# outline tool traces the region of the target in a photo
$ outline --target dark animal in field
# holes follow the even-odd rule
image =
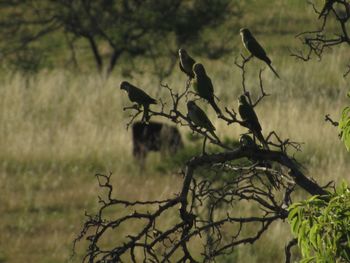
[[[168,125],[164,123],[154,122],[152,121],[147,124],[142,122],[137,122],[133,124],[132,128],[133,150],[133,156],[140,161],[143,162],[150,151],[160,151],[163,153],[168,153],[172,154],[176,153],[179,149],[183,148],[183,142],[179,131],[176,127]]]

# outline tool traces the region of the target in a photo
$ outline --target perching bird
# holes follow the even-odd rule
[[[151,97],[142,90],[134,86],[128,82],[127,81],[123,81],[120,86],[120,89],[127,91],[128,95],[129,98],[131,102],[136,102],[139,106],[142,105],[144,110],[144,111],[142,119],[143,122],[148,122],[149,120],[149,105],[152,104],[157,104],[156,100]]]
[[[240,33],[244,47],[254,56],[265,62],[278,78],[280,78],[278,74],[271,64],[272,63],[270,59],[267,55],[265,51],[262,47],[247,28],[242,28],[241,30],[240,28]]]
[[[220,141],[216,134],[215,133],[215,128],[203,110],[198,106],[196,104],[194,101],[188,101],[187,103],[188,115],[189,119],[197,126],[205,129],[218,141]]]
[[[180,48],[178,52],[179,54],[179,66],[182,72],[183,71],[190,79],[194,78],[193,67],[194,63],[195,65],[195,60],[189,55],[185,49]]]
[[[203,65],[199,63],[195,63],[193,67],[193,71],[195,75],[194,79],[192,79],[192,85],[194,89],[200,97],[208,101],[210,105],[211,105],[218,115],[222,115],[220,108],[219,108],[215,102],[214,97],[214,92],[213,85],[211,80],[207,75]]]
[[[244,134],[240,136],[239,142],[241,146],[241,147],[250,149],[254,149],[258,147],[257,146],[253,139],[248,135],[246,134]]]
[[[247,127],[258,139],[263,145],[265,149],[268,149],[268,146],[262,134],[262,129],[256,114],[253,108],[247,101],[246,96],[242,95],[239,99],[239,105],[238,110],[242,120]]]
[[[328,13],[332,7],[333,5],[336,1],[334,0],[325,0],[325,3],[323,8],[320,13],[319,18],[319,19],[323,16],[327,14],[328,14]]]

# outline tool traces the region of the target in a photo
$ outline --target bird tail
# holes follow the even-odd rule
[[[214,98],[210,100],[209,101],[210,104],[218,115],[222,115],[222,113],[220,109],[217,105],[214,100]]]
[[[212,136],[219,142],[222,142],[220,140],[213,130],[211,130],[209,131]]]
[[[261,131],[257,132],[256,131],[255,135],[260,142],[262,143],[263,147],[265,150],[269,150],[269,147],[261,132]]]
[[[280,78],[278,74],[274,68],[273,68],[271,64],[268,64],[269,67],[277,77],[277,78],[281,79]]]

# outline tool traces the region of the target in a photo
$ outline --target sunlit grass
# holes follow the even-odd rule
[[[188,128],[179,127],[188,150],[176,157],[176,162],[165,160],[157,153],[151,153],[142,172],[132,158],[131,130],[126,130],[130,112],[123,112],[122,108],[130,104],[125,93],[119,90],[119,83],[123,79],[117,67],[116,73],[107,80],[96,74],[77,74],[63,70],[45,71],[30,79],[20,74],[1,76],[0,95],[0,201],[0,262],[64,262],[70,257],[73,240],[77,235],[83,223],[85,209],[91,214],[98,208],[97,197],[101,192],[94,177],[95,173],[113,173],[112,180],[117,198],[133,200],[165,199],[180,191],[182,177],[177,174],[178,164],[189,154],[199,149],[187,140]],[[255,99],[259,94],[258,70],[264,66],[263,78],[265,91],[270,94],[256,109],[265,135],[275,130],[281,137],[304,143],[296,158],[305,166],[305,172],[323,185],[331,180],[338,182],[349,179],[350,157],[337,135],[337,129],[324,121],[324,115],[328,113],[337,121],[341,110],[348,102],[345,95],[348,91],[349,79],[342,76],[349,58],[345,49],[330,50],[320,63],[315,61],[304,63],[290,56],[288,49],[300,43],[293,37],[300,31],[315,28],[309,25],[315,21],[314,16],[303,0],[279,1],[277,7],[270,1],[251,0],[239,25],[251,28],[266,49],[282,79],[277,80],[264,64],[254,58],[247,67],[247,87]],[[240,71],[233,65],[240,52],[248,54],[242,49],[239,34],[232,41],[236,48],[233,53],[219,61],[197,60],[203,63],[214,84],[215,92],[220,99],[219,106],[237,109],[237,98],[242,92]],[[243,246],[233,252],[233,256],[223,262],[258,262],[283,262],[283,246],[290,237],[288,224],[278,223],[273,225],[273,229],[254,246]],[[137,66],[146,73],[133,73],[134,78],[127,79],[153,96],[170,103],[167,91],[160,87],[158,78],[149,74],[149,64],[143,63]],[[244,129],[235,125],[228,126],[221,120],[217,119],[213,110],[203,102],[199,102],[206,111],[217,129],[220,138],[237,139]],[[163,81],[176,91],[183,91],[187,78],[176,68],[173,74]],[[79,246],[79,254],[72,260],[79,263],[85,242]],[[299,193],[295,200],[305,197],[303,193]],[[171,222],[172,218],[170,214],[165,223]],[[86,49],[78,51],[86,56]],[[246,212],[254,208],[247,205]],[[135,222],[129,228],[138,227]],[[156,110],[160,106],[151,106]],[[257,10],[262,10],[257,17]],[[113,242],[113,238],[105,242]]]
[[[182,180],[174,168],[168,169],[159,163],[161,157],[155,153],[149,156],[146,169],[141,174],[131,155],[132,144],[130,130],[126,130],[129,113],[123,112],[123,106],[130,105],[125,94],[119,90],[120,77],[114,76],[107,81],[96,75],[76,75],[63,71],[54,71],[41,74],[27,83],[21,75],[5,78],[0,89],[1,120],[0,135],[1,149],[0,158],[1,212],[1,221],[0,256],[10,262],[61,262],[69,257],[71,250],[71,243],[82,225],[85,209],[92,213],[97,209],[97,197],[100,193],[94,178],[94,173],[113,173],[112,179],[118,198],[141,199],[167,198],[179,190]],[[330,67],[318,62],[300,63],[289,57],[276,58],[276,67],[280,72],[283,79],[277,80],[267,68],[263,74],[265,89],[270,95],[256,109],[266,136],[272,129],[282,137],[305,143],[302,152],[295,156],[306,166],[306,173],[323,184],[331,180],[338,182],[346,178],[350,166],[349,155],[337,136],[337,130],[323,119],[327,112],[337,120],[341,108],[346,104],[347,80],[340,76],[343,69],[340,58],[342,54],[338,53],[333,57],[324,58]],[[226,105],[237,110],[237,97],[241,92],[241,77],[238,69],[233,66],[234,55],[225,62],[213,62],[203,61],[212,79],[222,107]],[[275,224],[271,233],[263,238],[255,248],[243,247],[234,253],[239,262],[257,262],[270,257],[282,261],[281,230],[285,238],[289,235],[288,225]],[[237,138],[244,130],[236,125],[228,126],[216,117],[211,108],[200,102],[217,128],[219,137]],[[156,79],[145,75],[140,75],[131,81],[143,88],[153,96],[161,97],[169,101],[166,90],[161,89]],[[254,97],[259,95],[257,73],[259,62],[252,62],[248,65],[247,86]],[[176,90],[183,90],[186,80],[185,76],[177,72],[164,81]],[[182,126],[181,131],[187,145],[186,135],[188,130]],[[276,249],[266,249],[266,242]],[[247,253],[252,255],[248,261]]]

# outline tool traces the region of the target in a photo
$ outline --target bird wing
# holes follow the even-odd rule
[[[156,104],[156,100],[151,97],[146,93],[142,90],[134,86],[130,86],[128,96],[129,94],[129,99],[133,102],[135,102],[139,104]]]
[[[249,126],[251,126],[251,129],[254,129],[254,131],[261,131],[262,129],[256,114],[254,110],[250,105],[246,105],[240,104],[239,109],[239,113],[243,121],[246,121]]]
[[[214,96],[214,90],[212,82],[210,78],[208,76],[207,78],[207,83],[206,81],[207,85],[207,89],[211,95],[213,98]]]
[[[188,77],[193,78],[194,78],[194,74],[192,70],[192,68],[195,63],[195,61],[190,57],[187,58],[187,60],[184,60],[184,59],[180,57],[179,66],[182,72],[184,72]]]
[[[246,47],[251,53],[253,55],[269,64],[271,63],[271,61],[267,56],[265,51],[263,48],[253,36],[252,38],[251,38],[245,42]]]
[[[188,59],[186,63],[189,68],[189,76],[190,74],[193,79],[194,76],[193,70],[193,66],[196,62],[192,57],[188,57]]]
[[[188,74],[183,67],[181,60],[180,58],[179,64],[180,70],[186,74],[187,76]]]
[[[214,131],[215,129],[215,128],[209,119],[206,114],[201,108],[197,107],[195,109],[195,114],[198,122],[198,126],[200,126],[208,130],[209,131]]]
[[[208,76],[197,76],[197,92],[199,95],[201,97],[209,101],[209,100],[214,99],[213,88],[213,86],[211,80]]]

